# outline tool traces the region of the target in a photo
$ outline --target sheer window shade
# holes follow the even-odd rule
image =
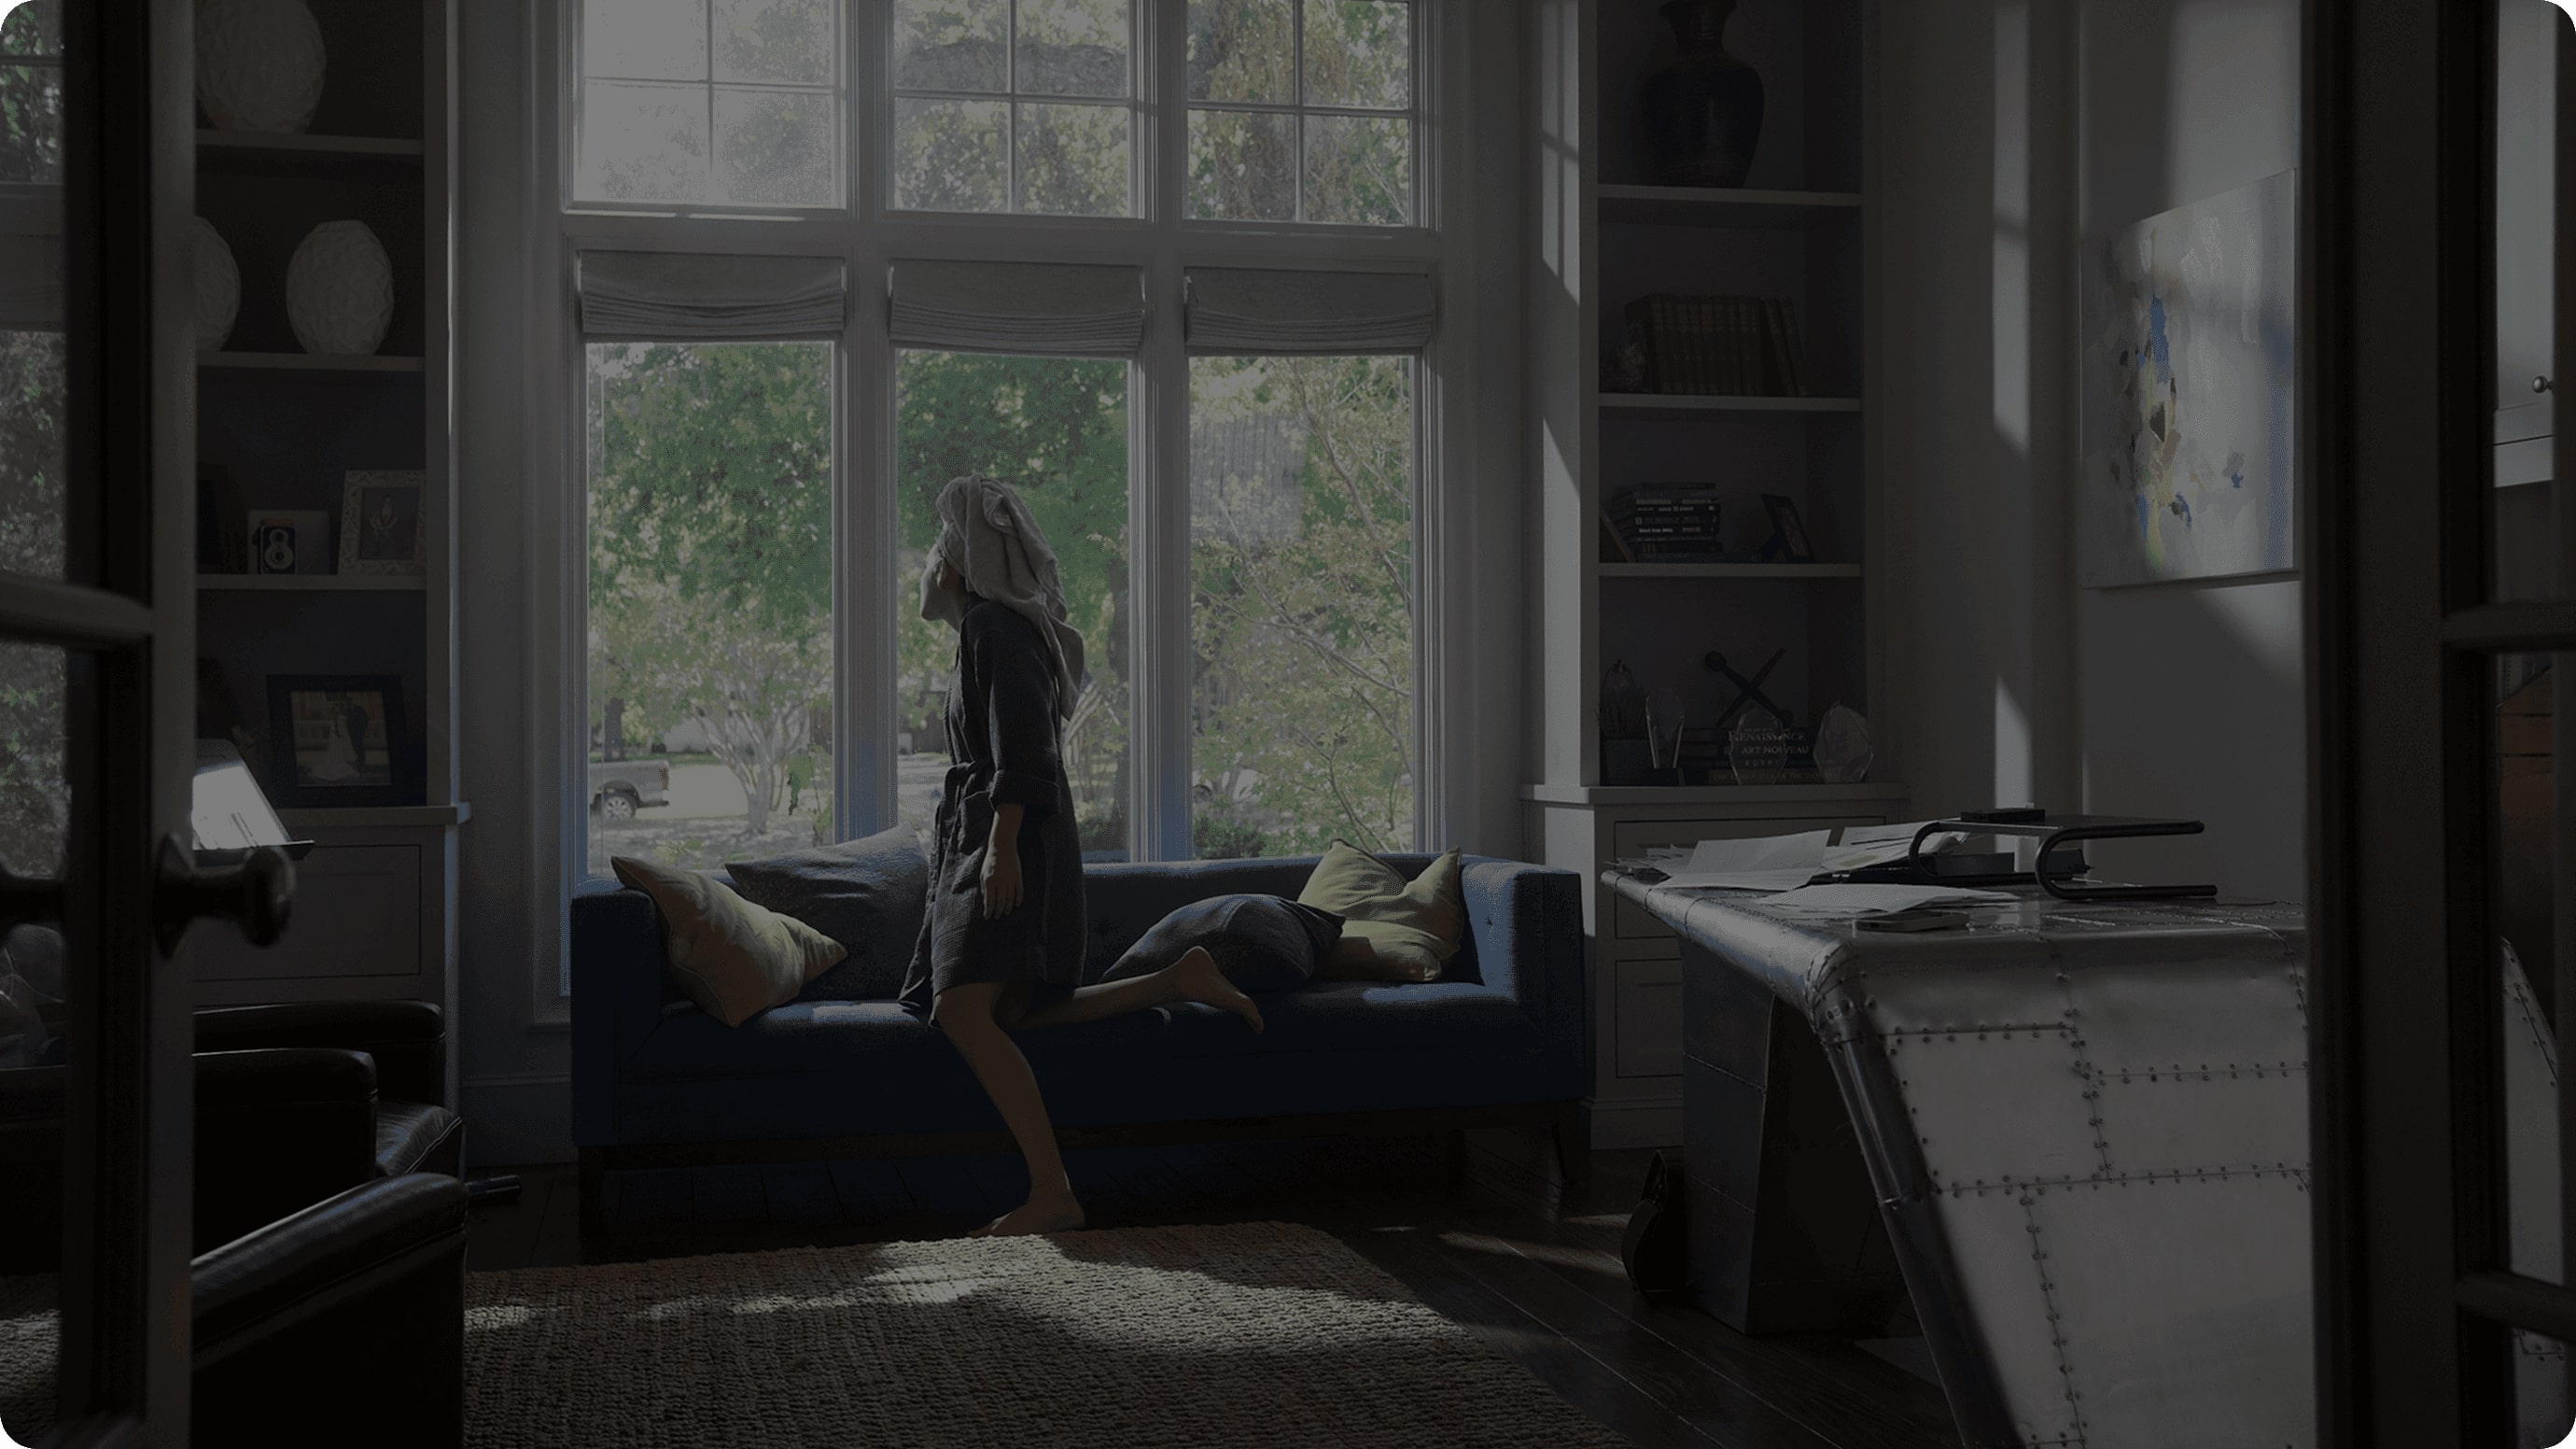
[[[997,353],[1126,357],[1140,348],[1146,323],[1141,270],[1137,266],[897,260],[890,269],[890,338],[897,346]]]
[[[1429,277],[1419,274],[1189,268],[1186,340],[1191,351],[1210,354],[1310,354],[1348,355],[1416,352],[1429,343],[1435,319],[1435,295]]]
[[[583,251],[578,258],[578,287],[582,331],[592,339],[727,340],[839,337],[846,321],[845,264],[840,258],[740,256],[600,251]]]

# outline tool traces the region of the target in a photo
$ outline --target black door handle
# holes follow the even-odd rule
[[[162,842],[156,904],[156,934],[164,955],[173,954],[190,923],[203,916],[233,919],[252,946],[267,947],[282,937],[289,923],[296,882],[293,864],[284,852],[270,845],[254,849],[238,865],[211,869],[198,866],[191,851],[173,835]]]

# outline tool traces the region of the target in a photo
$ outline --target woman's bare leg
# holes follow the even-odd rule
[[[1005,1004],[999,1016],[1005,1025],[1014,1029],[1059,1026],[1099,1020],[1175,1002],[1188,1001],[1212,1005],[1243,1018],[1257,1034],[1265,1028],[1257,1005],[1223,976],[1205,949],[1193,947],[1171,966],[1145,976],[1079,988],[1070,995],[1014,1013]]]
[[[1006,989],[1000,984],[958,985],[936,995],[932,1017],[958,1049],[1004,1119],[1028,1165],[1031,1184],[1029,1201],[976,1231],[975,1236],[1046,1233],[1081,1228],[1085,1215],[1073,1192],[1037,1082],[1026,1059],[995,1016]]]

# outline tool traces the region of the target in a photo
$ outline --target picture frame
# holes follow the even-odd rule
[[[376,806],[408,803],[409,745],[401,676],[384,675],[277,675],[266,678],[269,714],[269,793],[274,804],[292,808]]]
[[[337,560],[339,574],[421,577],[426,569],[426,531],[424,475],[420,470],[354,470],[345,472]]]
[[[1794,500],[1785,496],[1765,493],[1759,496],[1773,526],[1772,537],[1762,547],[1761,556],[1764,561],[1775,560],[1797,564],[1816,563],[1816,557]]]

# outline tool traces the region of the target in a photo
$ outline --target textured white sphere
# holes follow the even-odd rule
[[[200,0],[196,12],[196,86],[199,102],[216,130],[299,133],[308,128],[323,88],[325,53],[322,32],[303,0]]]
[[[286,282],[287,311],[293,331],[304,350],[319,354],[362,355],[374,353],[384,338],[393,310],[394,292],[391,262],[377,237],[362,221],[344,220],[319,224],[299,245],[290,262]]]
[[[197,217],[193,224],[195,301],[194,312],[198,350],[209,352],[221,350],[236,320],[240,296],[240,279],[236,262],[227,243],[203,217]]]

